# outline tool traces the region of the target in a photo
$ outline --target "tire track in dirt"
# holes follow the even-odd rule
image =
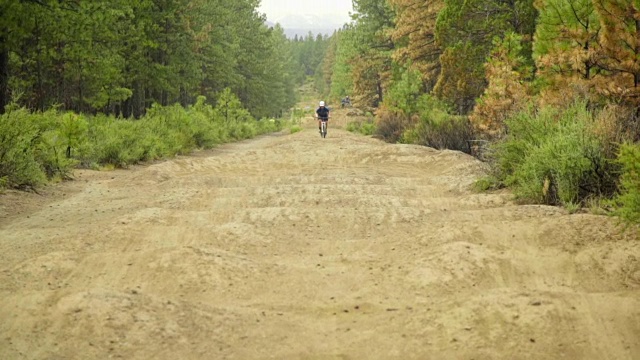
[[[554,207],[512,205],[507,194],[475,194],[468,187],[482,172],[482,164],[463,154],[405,145],[391,145],[340,130],[340,117],[325,140],[319,137],[310,121],[301,133],[264,137],[90,181],[77,183],[72,195],[34,212],[0,224],[0,359],[199,358],[430,359],[636,359],[640,353],[640,246],[631,233],[622,233],[611,219],[587,214],[570,215]]]

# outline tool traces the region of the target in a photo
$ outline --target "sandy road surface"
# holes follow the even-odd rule
[[[610,219],[586,214],[571,215],[552,207],[513,205],[505,194],[475,194],[467,188],[480,173],[480,164],[466,155],[413,146],[391,145],[331,128],[327,139],[321,139],[310,123],[303,132],[290,135],[273,135],[129,171],[102,173],[80,172],[78,181],[62,185],[69,194],[36,210],[0,220],[0,359],[430,359],[640,359],[640,247],[637,240],[617,229]]]

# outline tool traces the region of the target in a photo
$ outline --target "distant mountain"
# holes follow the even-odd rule
[[[288,15],[277,18],[275,21],[267,21],[267,26],[274,26],[274,23],[279,23],[284,30],[287,37],[292,38],[296,36],[301,37],[307,36],[310,31],[315,36],[318,34],[329,35],[333,34],[335,30],[342,28],[346,22],[342,16],[323,15],[307,14],[305,15]]]

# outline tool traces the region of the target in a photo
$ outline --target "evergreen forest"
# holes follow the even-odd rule
[[[123,167],[145,161],[165,158],[231,141],[246,139],[263,133],[281,130],[283,114],[297,102],[296,91],[315,71],[324,57],[328,37],[310,34],[302,38],[287,39],[281,26],[267,27],[265,15],[258,12],[259,0],[0,0],[0,165],[0,188],[35,189],[49,181],[70,178],[72,168],[80,167],[97,169]]]

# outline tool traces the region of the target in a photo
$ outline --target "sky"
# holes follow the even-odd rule
[[[259,11],[267,15],[268,20],[275,21],[284,16],[290,14],[298,15],[313,14],[321,15],[326,14],[331,14],[336,17],[341,21],[347,22],[349,19],[349,12],[352,12],[352,0],[261,0],[261,4]]]

